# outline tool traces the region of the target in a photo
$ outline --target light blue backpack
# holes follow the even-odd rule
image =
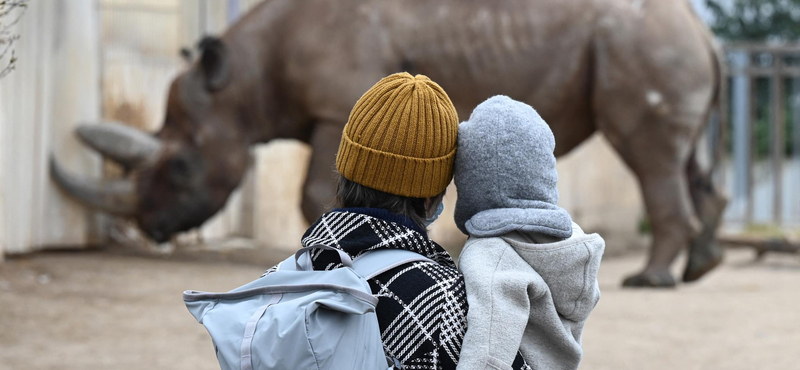
[[[327,246],[319,245],[302,249],[278,265],[277,271],[226,293],[211,293],[188,290],[183,295],[186,306],[198,321],[205,326],[212,338],[222,370],[327,370],[383,370],[391,368],[398,363],[385,357],[375,310],[378,300],[371,292],[367,279],[404,264],[417,261],[431,261],[420,254],[403,250],[379,250],[366,253],[353,260],[343,251]],[[323,249],[337,251],[345,267],[327,271],[313,271],[310,256],[311,249]]]

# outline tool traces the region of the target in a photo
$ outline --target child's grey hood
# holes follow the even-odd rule
[[[468,120],[460,124],[455,164],[455,179],[458,195],[454,218],[461,232],[477,237],[497,237],[513,231],[534,232],[561,238],[569,238],[572,234],[571,219],[568,213],[557,205],[558,200],[556,163],[554,154],[555,140],[550,128],[532,107],[505,96],[495,96],[477,106]]]
[[[596,303],[596,297],[599,293],[599,288],[597,282],[597,275],[605,245],[603,239],[597,234],[585,234],[579,225],[572,223],[573,236],[557,242],[541,244],[542,236],[521,232],[513,232],[502,237],[540,276],[551,292],[556,311],[562,316],[574,321],[581,321],[586,319]]]

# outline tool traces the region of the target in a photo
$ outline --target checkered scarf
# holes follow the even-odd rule
[[[467,326],[466,320],[468,307],[463,277],[448,252],[420,232],[399,224],[362,214],[344,211],[334,211],[324,215],[307,230],[302,239],[302,246],[327,245],[346,251],[353,259],[366,252],[379,249],[404,249],[424,255],[435,262],[416,262],[397,267],[369,280],[372,291],[380,299],[376,311],[386,354],[400,361],[402,369],[413,370],[454,370],[458,361],[461,346]],[[336,253],[319,249],[311,253],[314,268],[320,270],[334,269],[342,266]],[[529,369],[519,355],[513,369]]]

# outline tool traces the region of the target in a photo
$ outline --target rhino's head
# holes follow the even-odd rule
[[[84,204],[113,214],[134,218],[145,233],[158,242],[167,241],[172,234],[197,227],[220,210],[245,173],[248,162],[247,146],[253,141],[253,134],[246,132],[241,123],[250,119],[243,108],[242,89],[235,80],[238,76],[225,44],[220,39],[208,38],[201,42],[202,57],[173,81],[169,91],[167,109],[162,129],[153,135],[119,124],[84,125],[77,128],[77,134],[83,142],[124,167],[127,175],[124,179],[109,181],[98,181],[79,178],[64,171],[55,159],[51,160],[51,176],[65,192]]]

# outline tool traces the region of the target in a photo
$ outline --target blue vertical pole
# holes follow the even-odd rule
[[[750,128],[749,121],[751,116],[750,91],[750,78],[746,75],[735,75],[732,79],[731,89],[732,97],[732,119],[733,131],[732,135],[733,145],[734,175],[733,198],[740,201],[747,199],[749,188],[749,167],[751,151]],[[741,51],[731,52],[730,62],[732,69],[745,69],[749,64],[749,53]]]
[[[800,78],[794,78],[792,81],[792,89],[790,101],[792,114],[792,151],[791,162],[794,164],[788,168],[794,167],[795,177],[793,181],[789,184],[789,188],[800,186]],[[800,222],[800,194],[796,191],[789,190],[789,197],[794,197],[793,204],[795,205],[794,212],[790,212],[790,218],[794,217],[794,222]]]

